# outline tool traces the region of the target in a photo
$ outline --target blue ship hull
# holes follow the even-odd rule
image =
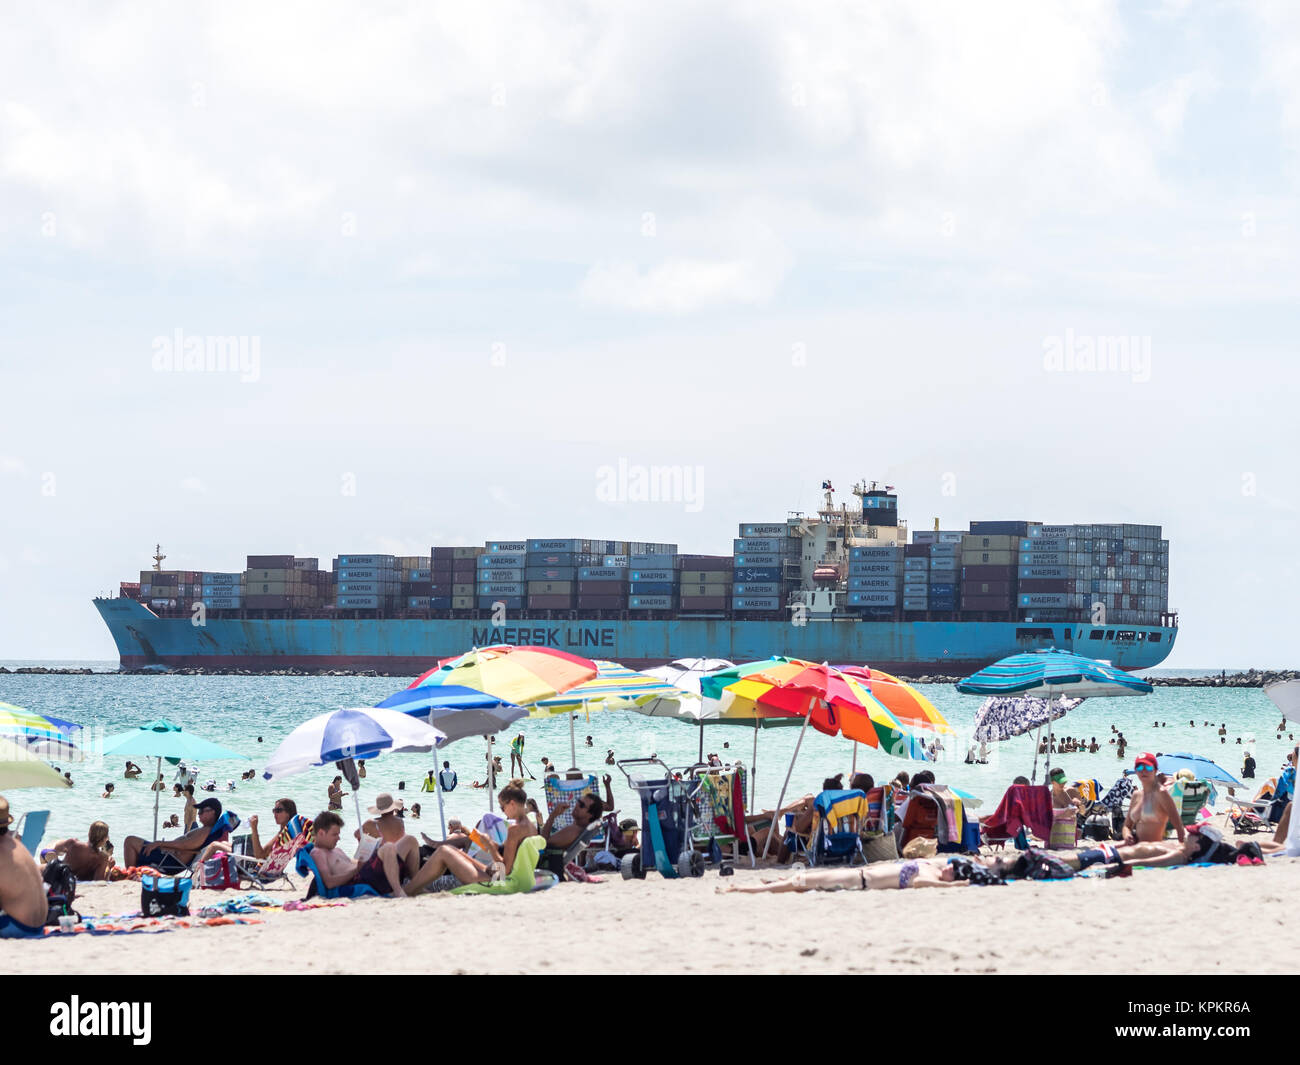
[[[430,668],[436,659],[495,643],[544,645],[590,657],[617,660],[635,669],[687,657],[720,657],[740,662],[780,654],[833,664],[861,663],[890,672],[965,674],[1018,651],[1051,646],[1070,649],[1132,671],[1159,665],[1172,651],[1177,629],[1126,625],[1096,626],[1075,622],[1006,622],[811,620],[801,627],[787,622],[696,619],[616,621],[598,620],[520,620],[501,626],[474,619],[394,619],[372,620],[288,618],[263,619],[210,617],[200,626],[185,618],[162,618],[129,597],[94,600],[117,645],[123,669],[153,666],[251,669],[374,670],[410,676]]]

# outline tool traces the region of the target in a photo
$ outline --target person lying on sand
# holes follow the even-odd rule
[[[46,920],[49,907],[46,890],[39,867],[32,856],[10,830],[14,820],[10,812],[7,799],[0,795],[0,939],[39,936]]]
[[[513,779],[498,795],[501,812],[511,823],[505,842],[500,848],[489,838],[481,838],[481,844],[493,858],[492,863],[483,863],[453,846],[440,846],[405,886],[405,895],[412,896],[425,891],[434,892],[449,890],[460,885],[486,882],[492,879],[494,866],[499,866],[504,876],[510,876],[520,842],[536,833],[536,826],[527,815],[527,796],[519,779]]]
[[[817,890],[886,890],[929,887],[965,887],[970,881],[956,879],[956,869],[946,860],[913,860],[898,862],[883,862],[857,867],[800,871],[782,880],[759,884],[730,884],[718,887],[718,893],[775,893]]]
[[[89,826],[87,842],[72,838],[59,841],[48,848],[48,852],[61,855],[72,874],[80,881],[96,881],[108,879],[108,872],[113,864],[111,853],[104,847],[108,842],[109,828],[104,821],[95,821]]]
[[[1061,860],[1072,868],[1081,869],[1096,864],[1155,868],[1170,867],[1205,861],[1222,861],[1224,857],[1231,858],[1232,847],[1224,841],[1222,834],[1210,825],[1194,825],[1189,827],[1183,840],[1165,840],[1122,845],[1104,845],[1098,848],[1083,849],[1072,855],[1061,855]],[[1277,854],[1285,849],[1284,844],[1266,840],[1256,842],[1262,854]],[[1223,857],[1215,857],[1216,852],[1221,853]]]

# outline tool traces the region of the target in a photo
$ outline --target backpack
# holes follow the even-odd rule
[[[1012,870],[1014,877],[1038,880],[1065,879],[1071,878],[1075,875],[1074,871],[1059,858],[1031,844],[1017,860]]]
[[[198,872],[197,885],[200,888],[218,889],[239,888],[240,875],[236,860],[232,854],[227,852],[218,852],[203,862]]]
[[[58,926],[60,917],[67,915],[75,915],[80,921],[80,915],[70,907],[75,899],[77,882],[76,878],[61,857],[55,858],[45,866],[42,875],[47,891],[48,908],[45,926]]]

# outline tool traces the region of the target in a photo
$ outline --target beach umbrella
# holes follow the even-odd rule
[[[638,709],[643,706],[680,703],[683,692],[671,683],[658,677],[634,671],[619,663],[605,660],[595,660],[597,676],[552,697],[538,700],[530,705],[529,716],[536,718],[552,717],[558,714],[569,714],[572,763],[576,769],[576,738],[574,716],[579,711],[586,713],[593,709],[607,710]]]
[[[417,678],[409,687],[416,688],[434,685],[451,685],[470,688],[493,695],[506,702],[525,705],[560,694],[597,676],[597,667],[591,660],[550,648],[506,645],[497,645],[470,651],[465,654],[441,661],[438,666]]]
[[[1094,697],[1132,696],[1150,694],[1153,689],[1150,683],[1104,662],[1067,651],[1052,648],[1017,654],[1001,659],[959,682],[956,686],[960,693],[993,696],[1029,693],[1045,696]]]
[[[1285,718],[1293,719],[1300,718],[1300,680],[1285,680],[1271,683],[1265,686],[1263,690],[1265,695],[1279,708]]]
[[[31,787],[59,787],[68,788],[72,786],[62,775],[27,749],[4,737],[0,737],[0,791]]]
[[[311,768],[341,762],[345,763],[345,774],[352,786],[359,830],[362,821],[359,803],[359,781],[355,772],[355,759],[371,758],[383,752],[427,752],[445,738],[445,733],[417,718],[393,709],[373,708],[349,708],[318,715],[299,725],[286,737],[272,754],[263,771],[263,778],[270,780],[295,774]]]
[[[454,685],[437,685],[404,689],[376,705],[382,709],[392,709],[424,721],[445,734],[444,745],[471,736],[483,736],[488,739],[488,764],[491,777],[491,736],[528,715],[528,709],[501,700],[486,693]],[[445,813],[441,782],[439,775],[436,788],[442,836],[446,837]]]
[[[105,738],[102,751],[103,757],[115,756],[154,757],[157,761],[156,776],[161,776],[161,759],[247,759],[247,756],[207,740],[193,733],[186,733],[182,727],[166,719],[160,718],[145,723],[132,731]],[[157,839],[160,791],[155,790],[155,808],[154,837]]]
[[[65,743],[72,747],[73,734],[83,729],[81,725],[61,719],[43,715],[0,701],[0,735],[13,741],[29,744],[35,741],[50,741],[56,744]]]
[[[846,675],[865,684],[875,698],[885,705],[895,717],[909,727],[919,727],[942,733],[954,733],[954,729],[933,703],[916,688],[896,677],[880,670],[863,666],[839,666],[840,670]]]
[[[1231,787],[1244,787],[1244,785],[1211,759],[1201,756],[1185,753],[1164,754],[1157,753],[1157,769],[1173,778],[1179,770],[1188,769],[1195,773],[1198,779],[1223,783]]]
[[[1038,733],[1044,724],[1049,725],[1049,767],[1051,738],[1050,724],[1081,704],[1083,700],[1062,697],[1054,701],[1034,696],[999,696],[987,698],[976,713],[974,739],[982,743],[1006,740],[1032,731]],[[1040,744],[1036,735],[1034,747],[1034,758],[1031,781],[1036,780],[1036,767]]]
[[[686,658],[644,671],[646,675],[659,678],[686,692],[699,694],[701,677],[736,665],[729,660],[714,658]]]

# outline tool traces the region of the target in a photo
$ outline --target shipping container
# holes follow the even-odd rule
[[[528,549],[527,541],[488,541],[485,545],[484,554],[489,555],[503,554],[524,555]]]
[[[616,553],[603,556],[601,566],[607,568],[616,568],[627,567],[629,563],[629,556],[626,554],[620,554]]]
[[[960,531],[940,531],[938,534],[938,542],[941,544],[950,544],[960,546],[964,538],[967,534]]]
[[[777,611],[781,609],[781,599],[775,596],[769,597],[733,597],[731,601],[733,611]]]
[[[457,610],[471,610],[475,608],[475,598],[473,594],[468,595],[458,595],[451,597],[452,609]]]
[[[734,556],[734,566],[781,567],[786,560],[783,556],[775,554],[767,554],[752,553]]]
[[[1066,586],[1071,583],[1063,579],[1021,579],[1018,584],[1018,592],[1023,593],[1061,593],[1073,591],[1074,589]]]
[[[1043,579],[1054,580],[1063,579],[1070,576],[1069,567],[1056,565],[1035,566],[1022,566],[1017,570],[1020,580],[1039,580]]]
[[[456,582],[451,585],[453,597],[466,597],[473,598],[476,593],[476,582],[471,581],[469,582]]]
[[[580,591],[575,604],[579,610],[618,610],[626,608],[627,604],[626,597],[617,595],[585,594]]]
[[[1070,541],[1068,537],[1039,538],[1029,537],[1020,539],[1019,547],[1021,551],[1037,553],[1042,552],[1067,552],[1070,548]]]
[[[526,569],[522,567],[499,567],[480,570],[476,576],[476,583],[491,582],[521,582],[525,580]]]
[[[899,585],[898,579],[891,577],[849,577],[847,584],[849,591],[876,591],[897,589]]]
[[[734,581],[738,583],[769,582],[780,581],[783,573],[779,567],[737,567],[733,572]]]
[[[684,595],[680,599],[680,611],[715,611],[726,610],[732,598],[727,595],[688,596]]]
[[[755,523],[751,524],[741,523],[739,530],[741,536],[746,538],[755,537],[783,537],[788,535],[789,528],[786,524],[768,523]]]
[[[628,584],[624,582],[608,581],[603,580],[599,581],[577,581],[577,589],[579,594],[585,594],[626,598],[628,590]]]
[[[1064,607],[1068,605],[1068,595],[1061,593],[1034,592],[1036,593],[1020,594],[1017,601],[1021,608],[1047,607]]]
[[[680,573],[680,580],[683,587],[689,584],[719,585],[732,583],[733,577],[730,564],[725,571],[704,571],[693,569],[683,569]]]
[[[929,592],[931,597],[938,595],[952,595],[956,594],[957,588],[957,584],[953,583],[937,583],[932,580],[929,586]]]
[[[627,582],[629,569],[614,567],[585,567],[578,570],[578,580],[585,582]]]
[[[556,609],[565,610],[572,609],[574,605],[574,599],[572,595],[554,594],[530,594],[527,600],[528,608],[533,609]]]
[[[901,573],[902,568],[898,561],[850,561],[848,571],[850,577],[860,576],[889,575]]]
[[[930,560],[928,555],[921,557],[904,558],[904,572],[928,572],[930,565]]]
[[[632,567],[628,570],[630,582],[650,582],[673,583],[676,579],[679,571],[670,568],[646,569]]]
[[[1029,523],[1024,521],[972,521],[970,525],[970,535],[982,538],[990,537],[1007,538],[1022,538],[1028,534]]]
[[[918,612],[926,612],[929,608],[928,599],[924,597],[918,598],[908,597],[905,592],[903,600],[903,608],[905,611]]]
[[[430,609],[430,596],[410,596],[405,599],[407,609]]]
[[[527,581],[527,594],[531,597],[536,595],[557,596],[570,596],[576,591],[577,583],[570,581]]]
[[[1018,550],[1020,537],[1016,535],[965,535],[961,544],[963,552],[972,551],[978,552],[987,551],[1005,551],[1009,552]]]
[[[246,569],[286,569],[294,567],[294,555],[248,555],[246,559]]]
[[[673,569],[678,568],[677,558],[676,554],[662,553],[633,553],[628,556],[629,565],[634,568],[643,569]]]
[[[849,548],[849,556],[851,561],[890,561],[903,557],[903,550],[901,546],[858,546]]]
[[[938,531],[913,531],[912,536],[912,545],[932,545],[938,542]]]
[[[481,547],[473,546],[455,546],[451,548],[453,560],[475,560],[483,554],[485,549]]]
[[[849,591],[847,597],[850,606],[894,606],[898,600],[897,593],[880,591]]]
[[[1018,564],[1023,566],[1027,565],[1032,566],[1049,565],[1066,566],[1071,565],[1073,560],[1067,552],[1021,552],[1018,556]]]
[[[593,541],[585,539],[532,539],[527,542],[527,552],[546,552],[587,553],[593,550]]]
[[[487,595],[477,597],[477,605],[479,610],[495,610],[499,605],[508,610],[517,610],[523,608],[524,600],[522,596]]]
[[[671,596],[677,591],[677,585],[670,581],[664,582],[645,581],[638,582],[634,581],[629,584],[629,594],[636,596]]]
[[[950,557],[954,558],[960,555],[961,547],[960,543],[936,543],[929,546],[929,554],[932,559],[942,557]]]
[[[670,610],[675,607],[676,601],[672,595],[655,595],[653,596],[633,596],[628,598],[628,609],[633,610]]]
[[[695,572],[716,572],[729,571],[733,566],[733,556],[682,555],[678,555],[683,570],[689,570]]]
[[[201,582],[205,585],[236,585],[242,583],[244,574],[237,572],[221,572],[205,571],[201,576]]]
[[[390,555],[370,555],[338,555],[334,561],[334,569],[356,566],[361,567],[382,567],[390,569],[396,568],[397,562],[396,556]],[[259,568],[251,566],[248,568]],[[292,561],[288,564],[292,566]]]
[[[757,583],[737,584],[733,586],[733,597],[751,597],[780,596],[782,589],[781,583]]]
[[[525,593],[525,584],[521,582],[487,582],[476,585],[476,593],[479,598],[491,596],[522,597]]]
[[[527,581],[548,580],[552,581],[559,580],[574,581],[578,579],[579,569],[575,567],[547,566],[534,566],[530,565],[523,570],[523,579]],[[495,573],[501,571],[491,571],[495,577]]]
[[[1014,592],[1013,582],[1007,581],[963,581],[961,588],[961,594],[964,601],[971,597],[1005,597],[1009,599]]]
[[[503,552],[480,556],[476,563],[479,571],[492,570],[503,568],[524,568],[526,564],[526,555],[521,552],[515,552],[507,553]]]
[[[989,612],[1000,613],[1010,611],[1013,600],[997,596],[989,597],[970,596],[963,593],[959,609],[964,613],[979,612]]]

